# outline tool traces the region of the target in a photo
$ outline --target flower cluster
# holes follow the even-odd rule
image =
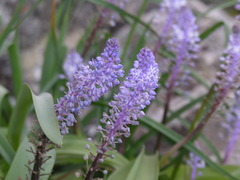
[[[118,54],[119,45],[117,40],[113,38],[107,41],[106,47],[101,55],[95,59],[89,62],[89,66],[81,66],[79,70],[73,75],[73,80],[68,83],[68,91],[64,97],[60,98],[55,106],[55,110],[62,134],[68,133],[68,127],[73,125],[74,122],[76,122],[75,116],[77,115],[79,116],[82,110],[89,106],[92,101],[97,101],[102,95],[108,91],[108,89],[119,83],[118,78],[124,75]]]
[[[109,148],[114,148],[116,143],[121,143],[121,136],[123,135],[127,138],[130,134],[130,130],[128,125],[138,125],[137,119],[142,117],[144,114],[143,110],[150,102],[156,94],[154,90],[158,87],[159,73],[158,66],[155,60],[153,53],[147,48],[143,48],[137,56],[138,60],[134,62],[134,68],[131,69],[129,75],[120,87],[120,92],[114,96],[114,100],[109,103],[110,108],[111,106],[110,115],[104,113],[103,117],[100,121],[105,124],[105,128],[98,126],[98,129],[101,133],[103,137],[103,144],[99,148],[100,152],[104,153]]]
[[[224,126],[227,130],[230,136],[229,137],[228,145],[227,146],[223,160],[223,163],[226,163],[233,150],[236,143],[239,137],[240,133],[240,95],[236,93],[235,96],[235,103],[231,108],[229,112],[228,112],[226,117],[226,121],[224,124]]]
[[[79,71],[81,67],[83,64],[83,60],[81,56],[74,50],[72,50],[67,54],[66,59],[63,65],[63,69],[68,80],[71,81],[74,79],[74,74],[78,71]]]
[[[197,169],[200,168],[204,168],[205,166],[205,162],[198,156],[193,153],[191,153],[189,154],[190,158],[191,159],[186,160],[186,162],[190,167],[191,165],[192,170],[191,175],[191,180],[195,180],[197,176],[201,175],[201,172],[197,172]]]
[[[199,52],[199,44],[198,44],[200,40],[198,31],[198,27],[196,24],[196,19],[190,8],[187,4],[185,0],[164,0],[161,5],[161,11],[165,14],[167,14],[167,18],[165,22],[166,22],[162,29],[162,32],[161,37],[163,38],[163,42],[167,47],[167,49],[171,51],[176,55],[176,59],[174,60],[178,60],[179,55],[181,59],[190,60],[194,59],[197,57],[195,53]]]
[[[216,90],[223,96],[225,96],[226,95],[228,90],[232,88],[236,88],[238,84],[238,83],[235,82],[239,82],[240,73],[239,68],[240,70],[240,25],[238,24],[233,26],[232,32],[230,36],[229,37],[229,42],[227,47],[224,52],[224,54],[219,60],[221,61],[220,70],[220,71],[216,73],[216,78],[215,82],[216,86]]]
[[[175,56],[169,61],[173,64],[172,70],[173,74],[172,75],[172,82],[169,83],[173,83],[178,86],[179,82],[176,82],[177,77],[181,77],[180,82],[185,82],[190,78],[187,73],[183,72],[180,70],[183,65],[193,67],[194,65],[194,60],[199,56],[196,55],[200,48],[199,45],[200,40],[198,31],[198,27],[196,24],[196,19],[190,8],[187,4],[186,0],[163,0],[161,7],[161,13],[166,15],[165,23],[162,27],[160,36],[161,38],[156,47],[158,52],[158,50],[161,45],[165,45],[168,51],[172,52]]]

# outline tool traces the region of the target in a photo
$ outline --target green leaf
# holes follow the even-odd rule
[[[218,22],[213,25],[207,29],[202,33],[200,35],[201,40],[204,40],[205,39],[219,28],[223,26],[224,24],[225,23],[221,21],[219,22]]]
[[[20,143],[21,138],[24,131],[24,126],[26,117],[29,111],[32,104],[31,94],[28,86],[24,84],[23,84],[21,89],[18,95],[15,107],[14,107],[10,120],[8,130],[8,134],[7,136],[15,151]]]
[[[15,35],[15,39],[13,43],[13,44],[10,45],[8,49],[8,52],[10,60],[12,75],[14,91],[15,96],[16,98],[20,90],[21,86],[23,82],[23,77],[21,65],[20,53],[19,52],[19,47],[18,32],[16,32]]]
[[[44,60],[42,70],[40,85],[41,89],[41,92],[45,89],[49,82],[54,81],[54,80],[58,74],[59,75],[62,71],[62,64],[67,50],[65,46],[61,43],[57,37],[56,32],[55,34],[55,30],[52,26],[52,28],[49,35],[47,45],[45,49],[44,56]]]
[[[144,155],[144,151],[143,149],[137,158],[134,162],[131,162],[119,169],[112,173],[108,179],[109,180],[124,180],[122,179],[131,180],[135,179],[140,180],[157,180],[158,178],[159,173],[158,154],[153,155],[149,156],[148,155]]]
[[[83,157],[85,154],[89,154],[89,151],[85,149],[85,145],[88,144],[90,145],[90,149],[93,154],[96,154],[97,149],[95,145],[91,143],[89,143],[84,137],[84,139],[78,136],[74,135],[65,135],[63,141],[63,146],[61,149],[57,149],[57,158],[56,163],[59,164],[64,164],[84,162]],[[125,166],[127,163],[128,165],[128,160],[125,158],[120,154],[114,151],[110,151],[109,154],[116,156],[113,159],[109,158],[106,159],[103,164],[117,168],[115,169]]]
[[[154,120],[148,117],[143,117],[145,118],[140,119],[140,122],[149,127],[163,134],[163,135],[171,140],[176,143],[180,141],[183,137],[178,134],[170,129],[165,127],[163,124],[158,123]],[[182,146],[184,148],[193,153],[199,156],[213,169],[226,177],[227,177],[233,180],[238,180],[230,174],[215,163],[209,159],[210,158],[196,148],[189,142],[188,142]]]
[[[137,179],[137,175],[141,166],[141,165],[143,162],[144,149],[143,148],[141,152],[135,161],[129,173],[128,174],[127,178],[125,179],[128,180]]]
[[[0,153],[1,155],[8,164],[10,165],[15,155],[15,153],[12,147],[5,136],[0,132]]]
[[[134,162],[129,162],[128,164],[117,170],[113,173],[112,173],[108,179],[109,180],[121,180],[125,179],[123,180],[127,179],[127,177],[130,171],[134,164]]]
[[[34,151],[35,149],[35,147],[29,142],[28,141],[26,137],[23,142],[21,144],[18,150],[5,179],[6,180],[16,180],[20,178],[23,179],[28,179],[25,177],[29,177],[29,171],[26,165],[28,165],[28,161],[30,160],[30,161],[34,160],[34,155],[26,150],[30,150],[30,146]],[[45,155],[47,156],[51,156],[51,159],[50,159],[43,164],[41,174],[50,174],[52,170],[55,160],[55,149],[51,150]],[[45,175],[41,177],[40,180],[47,180],[49,176],[50,175]],[[32,165],[31,163],[30,168],[32,168],[33,164]]]
[[[53,100],[51,95],[48,93],[44,93],[37,96],[31,91],[34,105],[37,117],[42,130],[49,139],[56,144],[62,145],[62,135],[60,134],[59,125],[56,117]]]
[[[54,109],[53,100],[51,95],[47,93],[42,94],[39,96],[34,95],[32,91],[28,85],[24,84],[23,85],[18,96],[16,104],[10,120],[8,131],[8,137],[10,141],[14,148],[16,150],[21,140],[22,135],[24,131],[24,128],[25,120],[32,104],[34,103],[35,110],[38,118],[38,120],[43,131],[49,139],[53,142],[57,144],[62,144],[62,135],[61,137],[59,128]]]
[[[3,98],[7,95],[8,91],[5,87],[0,84],[0,124],[1,126],[1,121],[2,121],[1,117],[1,113],[2,107],[1,109]]]
[[[57,70],[58,64],[57,66],[57,62],[59,59],[57,53],[58,55],[57,44],[57,39],[54,30],[51,30],[49,36],[48,41],[44,54],[44,62],[42,68],[42,72],[40,84],[41,85],[41,89],[43,89],[47,83],[48,81],[49,83],[50,79],[54,78],[54,76]]]

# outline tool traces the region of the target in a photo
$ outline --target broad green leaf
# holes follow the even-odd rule
[[[167,128],[162,124],[158,123],[152,119],[148,117],[145,117],[141,119],[140,118],[140,122],[149,127],[161,133],[166,137],[176,143],[180,141],[183,137],[178,134],[172,130],[168,128]],[[215,163],[209,159],[210,158],[196,148],[189,142],[188,142],[182,146],[186,149],[191,152],[201,157],[210,167],[219,173],[232,180],[238,180],[230,174]]]
[[[0,132],[0,153],[1,155],[8,164],[10,165],[14,157],[15,153],[12,147],[5,136],[4,135],[4,134]]]
[[[109,180],[126,180],[129,173],[134,164],[134,162],[129,162],[128,164],[119,169],[118,169],[113,173],[112,173],[108,179]]]
[[[137,177],[137,175],[139,171],[140,167],[143,162],[144,149],[143,148],[141,152],[135,161],[129,173],[128,174],[127,178],[126,179],[126,180],[130,180],[138,178]]]
[[[59,127],[55,112],[54,105],[52,97],[49,93],[45,93],[38,95],[40,96],[35,95],[31,90],[34,106],[38,120],[39,124],[40,124],[41,128],[47,137],[53,142],[60,145],[62,144],[62,136],[60,133]]]
[[[30,146],[35,152],[35,147],[29,142],[28,141],[26,137],[23,142],[21,144],[16,154],[9,170],[5,179],[6,180],[16,180],[20,178],[23,179],[27,179],[28,176],[29,178],[29,169],[25,166],[28,165],[29,159],[30,161],[34,160],[34,155],[26,150],[30,150]],[[43,176],[41,176],[40,180],[47,180],[49,176],[48,174],[50,174],[52,170],[55,160],[55,149],[51,149],[46,155],[49,156],[51,156],[51,159],[50,159],[43,164],[41,174],[47,174]],[[32,163],[29,167],[32,169],[33,165]]]
[[[8,131],[8,137],[14,149],[18,149],[17,148],[21,140],[22,135],[24,131],[25,120],[32,104],[34,103],[35,110],[38,118],[38,120],[43,131],[49,139],[53,142],[57,144],[62,144],[62,138],[56,118],[52,97],[50,94],[46,93],[42,94],[39,96],[34,95],[29,86],[25,84],[23,84],[19,94],[17,100],[14,110],[11,117],[9,126]]]
[[[131,162],[119,169],[112,173],[108,179],[109,180],[124,180],[122,179],[131,180],[135,179],[140,180],[157,180],[158,178],[159,171],[158,154],[152,155],[144,155],[144,151],[143,149],[137,158],[134,162]]]
[[[56,162],[57,164],[68,163],[74,163],[84,162],[83,157],[85,154],[89,154],[89,151],[85,149],[85,145],[88,144],[90,145],[90,151],[94,154],[96,154],[97,149],[94,144],[87,142],[85,138],[84,139],[78,136],[72,135],[65,135],[63,141],[63,146],[61,149],[57,149],[57,157]],[[109,154],[113,154],[115,156],[113,159],[109,158],[106,159],[103,164],[105,164],[109,166],[111,166],[117,169],[118,168],[125,166],[128,162],[128,160],[118,153],[114,151],[111,151],[107,153]]]

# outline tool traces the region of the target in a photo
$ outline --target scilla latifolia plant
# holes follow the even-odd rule
[[[91,166],[88,171],[85,179],[88,180],[92,179],[98,167],[98,163],[103,162],[106,157],[105,154],[106,152],[115,148],[117,143],[122,143],[121,136],[130,137],[130,130],[129,125],[138,125],[137,119],[138,119],[144,116],[143,109],[147,106],[145,105],[150,105],[150,101],[153,99],[156,94],[154,90],[158,87],[159,72],[157,63],[155,62],[155,58],[152,52],[146,48],[142,48],[137,57],[138,60],[134,62],[134,68],[131,69],[130,72],[121,86],[119,87],[120,91],[118,94],[114,95],[114,99],[108,104],[111,108],[108,114],[104,113],[101,122],[106,125],[103,127],[99,125],[97,129],[101,134],[103,139],[101,144],[97,146],[97,154],[94,159]]]
[[[240,174],[238,157],[240,131],[239,96],[240,43],[239,0],[217,1],[211,7],[206,4],[202,6],[201,1],[173,0],[150,1],[146,0],[136,1],[118,0],[55,0],[47,1],[41,0],[31,1],[19,0],[6,3],[14,11],[9,21],[5,17],[5,8],[0,7],[0,135],[0,179],[13,180],[43,180],[47,179],[56,180],[92,180],[96,179],[119,180],[239,180]],[[29,62],[25,56],[23,31],[26,25],[22,24],[27,17],[27,31],[31,31],[35,26],[28,17],[34,12],[34,17],[41,13],[41,7],[44,7],[44,17],[49,16],[50,28],[47,42],[42,54],[42,49],[33,54],[44,59],[40,79],[34,79],[34,83],[24,84],[27,70],[22,60]],[[210,65],[205,63],[214,54],[218,54],[216,47],[225,49],[218,61]],[[159,22],[155,30],[151,21],[157,17],[147,17],[156,11]],[[75,43],[71,44],[73,49],[68,51],[67,42],[70,31]],[[209,134],[213,135],[221,133],[227,133],[222,140],[213,140]],[[221,121],[227,129],[221,130],[210,126]],[[215,16],[213,22],[210,21],[212,11],[220,11],[219,21]],[[217,42],[226,36],[226,46]],[[221,17],[229,13],[228,22]],[[80,38],[74,36],[75,30],[81,34]],[[214,48],[208,48],[207,42],[212,42]],[[6,76],[10,71],[11,77]],[[35,60],[32,55],[31,62]],[[228,28],[229,24],[235,25]],[[28,39],[32,39],[29,34]]]

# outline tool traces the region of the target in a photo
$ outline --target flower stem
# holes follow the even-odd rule
[[[103,153],[98,153],[93,162],[87,173],[86,178],[85,176],[85,180],[92,180],[95,173],[97,169],[97,164],[98,166],[99,159],[101,159],[103,155]]]
[[[84,48],[82,55],[83,58],[85,58],[88,52],[91,45],[92,45],[93,41],[98,29],[100,28],[101,24],[102,24],[103,18],[102,14],[100,14],[97,21],[95,26],[86,42],[87,42]]]
[[[43,162],[44,164],[44,160],[47,149],[48,139],[44,134],[41,138],[41,142],[43,142],[37,146],[35,156],[34,165],[31,176],[31,180],[39,180],[40,178],[42,167],[41,169]]]

